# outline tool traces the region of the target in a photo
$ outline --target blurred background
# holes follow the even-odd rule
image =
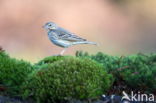
[[[92,54],[100,51],[112,55],[124,55],[141,52],[146,53],[156,52],[156,8],[156,0],[0,0],[0,45],[5,50],[13,57],[27,60],[33,62],[35,62],[46,56],[48,56],[60,53],[62,48],[56,46],[51,43],[48,38],[46,31],[41,27],[48,21],[52,21],[56,23],[60,26],[78,35],[91,41],[97,42],[100,46],[86,45],[80,45],[69,48],[65,54],[66,55],[74,55],[76,50],[80,50],[87,51]]]

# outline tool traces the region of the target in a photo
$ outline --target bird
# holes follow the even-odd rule
[[[63,55],[67,48],[68,48],[74,45],[83,44],[88,44],[97,45],[97,43],[88,41],[85,39],[78,36],[73,33],[72,33],[67,30],[63,28],[58,26],[56,23],[52,22],[47,22],[43,27],[47,32],[49,38],[52,43],[60,47],[64,48],[60,53],[60,55]]]

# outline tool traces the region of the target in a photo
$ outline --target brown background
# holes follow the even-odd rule
[[[76,50],[82,50],[87,51],[91,53],[95,53],[101,51],[113,55],[117,55],[130,54],[134,53],[141,52],[147,53],[156,51],[156,0],[0,0],[0,45],[12,56],[18,58],[22,58],[33,62],[37,61],[46,56],[57,54],[63,49],[54,45],[48,40],[46,32],[41,26],[48,21],[52,21],[72,32],[91,41],[99,43],[99,47],[94,46],[90,45],[82,45],[76,46],[69,48],[65,55],[73,55]]]

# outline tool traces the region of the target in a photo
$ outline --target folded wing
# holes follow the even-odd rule
[[[59,28],[59,35],[58,35],[60,39],[68,41],[75,42],[85,41],[87,40],[82,38],[78,36],[77,36],[72,33],[71,33],[66,30],[62,28]]]

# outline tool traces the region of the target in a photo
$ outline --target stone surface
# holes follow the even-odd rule
[[[35,103],[31,100],[23,101],[22,99],[18,98],[11,98],[3,96],[0,96],[0,103]]]

